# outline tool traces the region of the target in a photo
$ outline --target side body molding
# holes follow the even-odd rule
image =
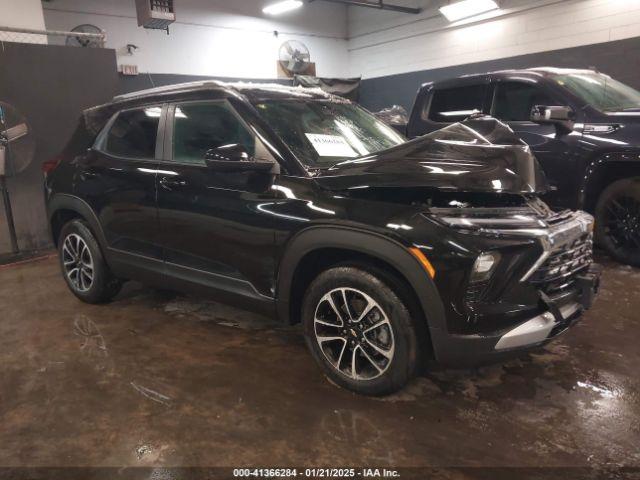
[[[280,263],[277,281],[277,315],[284,323],[294,323],[295,319],[291,318],[291,293],[297,267],[304,256],[316,250],[326,248],[338,248],[367,254],[393,266],[404,276],[414,291],[425,316],[435,351],[437,355],[437,339],[446,333],[446,323],[443,305],[435,285],[423,268],[401,243],[377,233],[348,227],[326,226],[316,226],[303,230],[290,240]]]

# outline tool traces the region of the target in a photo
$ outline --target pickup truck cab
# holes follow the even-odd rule
[[[583,209],[594,214],[596,219],[596,239],[616,260],[640,267],[640,92],[596,71],[552,68],[534,68],[525,70],[511,70],[471,75],[448,80],[426,83],[419,89],[407,128],[408,137],[412,138],[437,130],[479,112],[490,115],[506,124],[529,145],[543,168],[550,183],[550,190],[543,198],[553,208]]]
[[[572,326],[590,306],[598,287],[599,271],[592,261],[592,217],[583,211],[552,212],[538,197],[547,188],[544,176],[526,144],[493,118],[476,118],[410,141],[358,106],[318,90],[266,85],[196,82],[117,96],[109,103],[85,111],[76,132],[54,168],[49,168],[44,186],[52,237],[58,248],[62,275],[72,293],[85,302],[100,303],[112,300],[125,280],[134,279],[159,288],[195,292],[292,323],[302,322],[309,351],[327,376],[338,384],[364,394],[383,394],[399,389],[429,360],[444,364],[475,364],[516,354],[548,342]]]

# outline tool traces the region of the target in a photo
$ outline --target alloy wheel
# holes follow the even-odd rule
[[[388,369],[393,359],[395,346],[393,331],[388,316],[379,304],[367,294],[354,288],[345,287],[334,289],[324,295],[317,304],[314,316],[314,329],[316,340],[323,354],[332,367],[347,377],[354,380],[371,380],[380,376]]]
[[[640,248],[640,200],[626,195],[619,195],[609,200],[605,207],[605,230],[617,249],[636,249]]]
[[[62,250],[62,261],[65,273],[69,281],[76,290],[80,292],[86,292],[91,288],[94,278],[94,265],[91,253],[85,241],[79,235],[72,233],[67,236],[64,240]]]

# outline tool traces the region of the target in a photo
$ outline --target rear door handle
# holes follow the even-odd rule
[[[168,177],[162,177],[159,182],[161,187],[167,190],[172,190],[176,188],[179,188],[187,186],[187,182],[185,180]]]

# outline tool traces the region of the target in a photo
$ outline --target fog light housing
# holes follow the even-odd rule
[[[476,259],[473,266],[470,281],[473,282],[480,282],[488,280],[499,262],[500,258],[500,254],[496,252],[486,252],[479,255]]]

